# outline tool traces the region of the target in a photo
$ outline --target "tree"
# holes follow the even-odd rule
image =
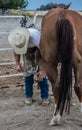
[[[10,2],[10,0],[6,0],[5,2],[5,0],[1,0],[0,3],[0,8],[4,9],[6,6],[7,8]]]
[[[3,9],[12,9],[25,8],[28,4],[28,0],[0,0],[0,8]]]
[[[39,9],[38,7],[37,10],[49,10],[53,8],[52,5],[52,3],[49,3],[45,5],[41,5]]]

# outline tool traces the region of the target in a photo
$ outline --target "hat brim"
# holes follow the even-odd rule
[[[16,54],[25,54],[27,51],[29,38],[30,37],[30,33],[29,33],[28,29],[27,29],[23,27],[18,27],[16,28],[10,32],[9,37],[8,35],[8,40],[9,42]],[[15,46],[15,42],[14,37],[16,33],[19,33],[24,35],[26,40],[24,46],[22,48],[18,48]]]

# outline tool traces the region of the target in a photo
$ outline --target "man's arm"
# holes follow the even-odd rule
[[[16,65],[16,70],[19,71],[23,71],[23,69],[20,63],[20,55],[19,55],[14,52],[14,54]]]

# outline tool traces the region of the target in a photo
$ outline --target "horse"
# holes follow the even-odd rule
[[[52,125],[58,125],[61,123],[61,119],[64,112],[65,112],[66,110],[69,115],[71,96],[72,98],[72,93],[73,79],[72,72],[74,72],[74,81],[75,79],[74,88],[75,92],[78,98],[81,105],[81,114],[82,112],[82,83],[81,79],[80,68],[82,61],[82,17],[78,12],[64,8],[62,6],[54,9],[52,9],[43,16],[41,28],[40,50],[40,51],[43,62],[43,70],[45,71],[52,86],[52,90],[55,102],[55,106],[53,116],[49,124]],[[59,73],[58,72],[58,67],[59,63],[61,65],[61,69]]]

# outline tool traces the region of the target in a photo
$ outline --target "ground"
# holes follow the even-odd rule
[[[74,92],[74,88],[73,90],[73,94],[71,103],[70,114],[68,115],[65,113],[62,118],[62,121],[60,126],[49,126],[49,123],[52,117],[54,109],[54,101],[53,96],[51,90],[51,86],[49,82],[49,96],[50,104],[47,106],[43,106],[41,105],[40,90],[39,91],[36,81],[34,84],[34,98],[33,96],[34,101],[32,105],[30,106],[25,105],[24,101],[25,97],[24,90],[24,80],[22,74],[21,76],[17,76],[4,78],[0,77],[0,130],[82,130],[82,116],[80,112],[80,105],[78,100]],[[0,21],[0,48],[6,48],[10,47],[10,46],[7,39],[10,29],[17,25],[15,22],[9,22],[8,19],[4,20],[4,19]],[[11,50],[7,51],[0,51],[0,64],[6,62],[4,63],[14,62],[13,51]],[[0,76],[5,75],[16,74],[19,72],[16,72],[15,67],[15,65],[0,65]],[[15,21],[17,21],[16,19]]]

